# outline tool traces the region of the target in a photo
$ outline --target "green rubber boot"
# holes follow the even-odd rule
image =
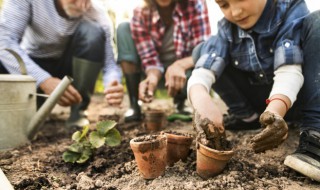
[[[125,74],[126,84],[129,96],[130,106],[130,107],[126,112],[124,116],[125,116],[125,122],[141,121],[142,117],[141,116],[141,109],[139,104],[138,103],[138,98],[139,86],[141,74],[138,72],[130,74]]]
[[[74,80],[73,85],[79,92],[82,97],[83,101],[76,105],[71,106],[71,111],[70,116],[66,123],[67,127],[82,127],[90,123],[87,117],[86,110],[90,102],[91,96],[94,90],[95,84],[100,71],[103,67],[103,63],[94,62],[76,57],[73,57],[72,62],[73,66],[72,75]]]

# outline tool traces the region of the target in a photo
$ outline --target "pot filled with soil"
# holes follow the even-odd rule
[[[98,120],[100,121],[107,120],[112,120],[118,123],[120,120],[120,115],[116,114],[109,115],[107,114],[101,114],[98,116]]]
[[[199,115],[198,116],[196,112],[193,125],[197,132],[197,143],[196,147],[197,149],[197,153],[196,168],[198,175],[204,179],[209,179],[207,178],[213,177],[221,173],[224,169],[229,160],[231,159],[234,154],[231,144],[226,138],[225,130],[222,126],[220,127],[217,126],[208,119],[207,118],[201,119]]]
[[[166,119],[166,115],[164,111],[162,110],[146,110],[144,120],[144,124],[147,131],[159,131],[164,127]]]
[[[234,155],[234,151],[230,149],[231,150],[217,150],[204,145],[199,142],[197,142],[197,154],[196,169],[199,176],[205,179],[207,179],[211,177],[213,177],[221,173],[225,167],[227,163],[232,157]]]
[[[190,147],[192,143],[193,139],[192,135],[187,133],[181,133],[174,131],[164,131],[160,133],[164,135],[167,137],[167,163],[169,166],[173,166],[174,164],[175,163],[180,160],[185,161],[186,161],[188,154],[189,156],[190,151]]]
[[[148,136],[137,137],[133,139],[131,139],[130,144],[130,146],[134,154],[135,160],[137,164],[140,173],[144,179],[153,179],[158,177],[162,175],[164,175],[165,171],[166,163],[166,158],[167,154],[166,150],[167,146],[166,136],[162,135],[146,135]]]

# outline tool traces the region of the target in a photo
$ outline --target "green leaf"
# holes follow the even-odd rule
[[[71,145],[68,147],[68,150],[76,153],[81,153],[83,149],[83,145],[79,143],[75,143]]]
[[[81,140],[80,136],[81,138],[81,132],[79,131],[75,131],[77,132],[74,132],[72,136],[72,140],[77,141],[75,142],[79,142]]]
[[[74,152],[67,150],[69,151],[66,151],[64,152],[62,157],[65,162],[69,162],[74,163],[81,157],[81,153],[78,153]]]
[[[98,131],[100,135],[105,136],[109,130],[113,129],[116,126],[117,122],[110,120],[107,120],[99,122],[96,126],[97,130]]]
[[[115,128],[114,128],[110,130],[109,130],[107,134],[105,136],[106,140],[105,138],[105,141],[108,146],[116,146],[120,144],[121,142],[121,135],[119,131]]]
[[[100,135],[99,134],[97,131],[92,131],[94,132],[91,132],[89,136],[89,140],[91,144],[94,148],[98,148],[102,146],[103,144],[104,146],[105,140],[106,138]]]
[[[82,153],[80,157],[76,162],[80,164],[84,163],[91,157],[92,153],[93,150],[91,148],[87,147]]]
[[[87,134],[87,133],[89,130],[89,126],[84,126],[82,132],[78,131],[77,130],[74,134],[73,132],[72,139],[73,140],[77,142],[80,142]]]

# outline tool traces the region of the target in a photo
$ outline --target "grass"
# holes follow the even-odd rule
[[[93,93],[102,94],[103,94],[104,87],[103,84],[102,74],[101,71],[96,82],[95,88],[95,92]],[[170,98],[167,94],[167,90],[164,88],[158,88],[155,93],[155,97],[161,99],[165,99]],[[122,84],[124,87],[125,93],[127,93],[127,90],[124,77],[122,79]]]

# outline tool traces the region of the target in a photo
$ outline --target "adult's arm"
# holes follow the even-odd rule
[[[103,79],[104,87],[106,88],[111,85],[114,81],[117,81],[120,85],[121,81],[122,76],[120,67],[117,65],[115,59],[113,49],[113,39],[114,35],[112,34],[114,33],[113,28],[112,22],[110,18],[103,8],[102,10],[103,5],[102,5],[96,1],[92,1],[92,4],[93,8],[89,14],[90,19],[92,19],[98,22],[101,26],[105,33],[105,55],[103,71]]]
[[[0,59],[5,68],[12,74],[21,74],[18,62],[12,55],[2,49],[10,49],[16,52],[22,59],[26,65],[27,73],[36,79],[38,86],[44,81],[51,77],[49,73],[48,73],[37,65],[20,46],[20,42],[27,27],[31,21],[32,9],[31,2],[28,0],[9,0],[5,1],[3,6],[0,21]]]
[[[152,40],[150,32],[150,28],[146,27],[147,26],[151,25],[152,20],[151,17],[153,13],[150,13],[151,10],[146,10],[142,7],[137,7],[134,11],[132,19],[130,23],[130,27],[132,32],[132,36],[136,46],[137,50],[138,53],[142,63],[142,65],[146,72],[150,69],[157,69],[162,73],[164,72],[164,68],[162,63],[160,62],[158,53],[156,49],[156,47],[153,41]]]

